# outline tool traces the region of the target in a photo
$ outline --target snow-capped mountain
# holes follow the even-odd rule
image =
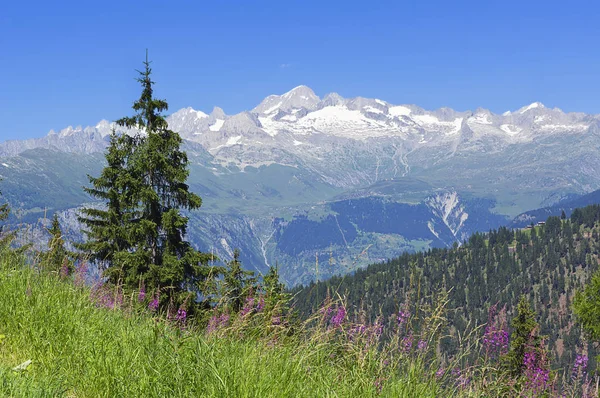
[[[538,102],[499,115],[484,109],[461,112],[446,108],[430,111],[414,105],[397,105],[378,99],[344,98],[334,92],[319,98],[309,87],[299,86],[284,94],[269,96],[251,110],[230,116],[216,106],[210,114],[187,107],[167,116],[169,127],[183,136],[191,163],[190,186],[203,197],[202,216],[193,218],[190,234],[198,246],[227,260],[230,249],[239,246],[256,269],[277,261],[284,266],[288,281],[307,281],[311,276],[303,262],[313,262],[316,249],[339,255],[339,261],[357,265],[380,260],[412,248],[450,245],[466,238],[472,232],[497,227],[507,217],[554,203],[559,198],[600,189],[600,116],[551,109]],[[46,207],[68,211],[86,201],[80,187],[87,183],[86,174],[97,175],[111,130],[122,131],[113,123],[102,121],[95,126],[67,128],[38,139],[0,142],[2,192],[27,215],[39,214]],[[368,245],[371,257],[361,256]]]

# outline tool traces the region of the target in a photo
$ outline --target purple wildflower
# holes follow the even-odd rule
[[[185,322],[187,317],[187,311],[183,308],[179,308],[176,317],[177,321],[181,322]]]
[[[142,282],[138,295],[138,302],[142,302],[145,300],[146,294],[145,284]]]
[[[500,355],[506,353],[508,349],[509,335],[506,327],[505,314],[505,308],[498,315],[496,310],[497,306],[493,305],[489,310],[488,321],[483,338],[483,344],[488,354],[496,354]]]
[[[333,310],[331,306],[329,304],[325,304],[319,309],[319,313],[321,313],[323,322],[327,322]]]
[[[240,314],[241,316],[245,316],[253,310],[254,304],[254,297],[250,296],[248,298],[247,296],[246,302],[243,308],[241,309]]]
[[[465,388],[469,385],[470,381],[470,379],[465,375],[462,372],[459,368],[454,368],[451,373],[452,375],[456,380],[456,385],[460,388]]]
[[[412,348],[413,341],[413,337],[412,335],[408,335],[402,339],[402,349],[405,353],[410,351]]]
[[[210,318],[206,331],[207,334],[210,334],[227,325],[229,321],[230,317],[228,313],[224,313],[219,316],[214,315]]]
[[[533,396],[536,396],[547,390],[549,386],[549,371],[545,365],[543,356],[539,358],[532,349],[531,351],[526,352],[523,360],[525,369],[524,373],[525,379],[525,389],[533,394]]]
[[[401,310],[398,312],[397,321],[399,326],[400,326],[407,323],[409,319],[411,314],[410,313],[408,310]]]
[[[75,273],[75,277],[74,282],[76,286],[80,286],[80,287],[85,285],[86,278],[88,270],[86,262],[81,262],[77,268]]]
[[[437,379],[441,378],[445,373],[445,369],[442,367],[441,367],[436,371],[435,375]]]
[[[337,311],[335,315],[331,318],[331,323],[333,327],[340,327],[343,322],[345,318],[346,314],[346,310],[344,306],[340,306]]]
[[[273,317],[272,317],[271,321],[273,323],[271,324],[276,326],[281,324],[281,317],[277,316]]]
[[[419,341],[417,345],[418,350],[422,351],[426,349],[427,347],[427,341],[423,340],[419,340]]]
[[[260,296],[258,303],[256,308],[257,312],[261,312],[264,308],[265,304],[264,296]]]
[[[572,380],[576,380],[584,376],[585,376],[588,363],[588,358],[586,355],[580,354],[582,355],[577,355],[576,358],[573,368],[572,373]]]
[[[158,290],[155,295],[148,305],[148,307],[151,311],[155,311],[158,310],[159,306],[159,300],[160,296]]]

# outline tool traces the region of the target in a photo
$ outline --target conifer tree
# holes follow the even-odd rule
[[[134,192],[139,209],[139,219],[131,230],[132,255],[128,257],[124,278],[127,285],[134,287],[143,279],[148,289],[160,290],[161,304],[178,305],[190,291],[199,293],[205,288],[210,278],[215,276],[216,269],[207,265],[211,255],[195,251],[184,238],[187,231],[188,218],[182,215],[180,210],[194,210],[199,208],[202,202],[200,197],[190,191],[186,181],[189,175],[187,154],[181,150],[182,140],[179,134],[168,129],[167,122],[162,112],[169,110],[167,101],[154,98],[150,64],[146,57],[144,71],[139,71],[138,81],[142,87],[141,97],[132,105],[136,114],[116,121],[120,126],[138,129],[145,135],[138,136],[138,142],[128,161],[127,167],[136,180]]]
[[[72,264],[69,258],[70,254],[64,246],[65,243],[63,238],[61,229],[57,214],[55,213],[53,217],[51,226],[48,230],[50,237],[48,244],[48,250],[43,257],[43,264],[49,271],[60,271],[64,266],[64,272],[67,274],[72,271]]]
[[[0,248],[9,244],[13,237],[13,234],[4,234],[4,226],[0,224]],[[5,221],[8,217],[10,213],[10,209],[8,203],[0,204],[0,222]],[[0,197],[2,194],[0,191]],[[2,181],[0,178],[0,182]]]
[[[229,308],[235,313],[239,312],[242,308],[247,298],[250,294],[256,283],[256,279],[254,276],[254,272],[245,270],[243,269],[239,260],[239,250],[235,248],[233,259],[228,263],[225,271],[223,280],[224,284],[224,297]]]
[[[536,334],[539,327],[535,319],[535,313],[531,308],[526,296],[522,295],[517,307],[517,313],[511,321],[512,332],[511,334],[509,351],[505,358],[507,367],[510,373],[515,377],[522,375],[524,368],[524,358],[528,348],[532,348],[539,349],[541,344],[541,338]]]
[[[596,342],[600,341],[600,271],[596,271],[588,284],[584,289],[577,292],[573,304],[573,309],[576,316],[577,320],[589,337]]]
[[[132,246],[130,237],[134,222],[138,216],[136,190],[136,179],[131,170],[129,162],[139,140],[127,135],[117,135],[114,130],[110,137],[110,142],[105,155],[107,164],[99,177],[87,176],[92,186],[83,189],[91,196],[101,200],[105,203],[105,208],[86,208],[82,210],[79,220],[87,228],[83,231],[87,236],[87,241],[76,246],[81,250],[85,252],[91,261],[97,262],[111,283],[117,283],[123,278]]]
[[[285,291],[285,286],[280,281],[278,263],[274,266],[270,267],[268,273],[263,278],[263,288],[266,295],[266,309],[271,310],[277,306],[285,307],[289,298]]]

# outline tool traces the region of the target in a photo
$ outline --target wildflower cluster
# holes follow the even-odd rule
[[[161,292],[157,291],[148,305],[148,309],[153,312],[157,311],[159,307],[160,297],[160,293]]]
[[[123,290],[119,287],[114,288],[110,285],[106,284],[101,281],[97,281],[92,288],[90,296],[91,300],[96,303],[97,306],[111,309],[120,308],[123,306]]]
[[[230,319],[230,315],[226,313],[223,313],[219,315],[213,315],[209,320],[208,325],[206,329],[206,334],[211,334],[228,325]]]
[[[550,374],[547,362],[544,353],[536,353],[536,350],[531,349],[524,354],[524,390],[533,396],[537,396],[547,391],[550,386]]]
[[[487,355],[497,356],[506,354],[508,350],[509,334],[506,325],[506,312],[504,308],[502,310],[498,315],[496,304],[489,308],[488,321],[482,341]]]

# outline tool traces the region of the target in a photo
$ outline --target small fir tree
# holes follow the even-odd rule
[[[12,234],[5,234],[4,227],[3,225],[0,225],[0,248],[3,247],[8,246],[14,235]],[[8,217],[10,213],[10,209],[8,203],[0,204],[0,222],[4,222]],[[0,192],[0,196],[2,196],[1,190]],[[2,181],[0,178],[0,182]]]
[[[256,283],[256,279],[254,276],[254,272],[250,271],[244,270],[239,259],[240,253],[238,249],[234,249],[234,258],[228,263],[225,271],[223,280],[224,290],[223,295],[227,306],[235,313],[239,312],[242,308],[247,299],[255,288]]]
[[[531,308],[526,296],[522,295],[517,307],[517,313],[511,321],[512,333],[511,333],[509,350],[505,357],[505,360],[508,370],[513,377],[518,377],[522,375],[525,369],[525,354],[532,348],[537,349],[541,348],[541,338],[537,334],[539,326],[535,319],[535,313]]]
[[[266,301],[265,305],[267,310],[271,310],[278,306],[285,306],[288,300],[288,297],[285,293],[285,288],[284,284],[280,282],[279,271],[279,267],[277,263],[275,266],[270,267],[268,272],[263,278],[263,287],[266,297]]]
[[[53,217],[51,226],[48,230],[50,237],[48,241],[48,251],[44,253],[42,263],[47,270],[55,272],[60,272],[66,275],[70,274],[73,268],[70,254],[65,247],[65,242],[63,238],[61,229],[57,214],[55,213]]]

